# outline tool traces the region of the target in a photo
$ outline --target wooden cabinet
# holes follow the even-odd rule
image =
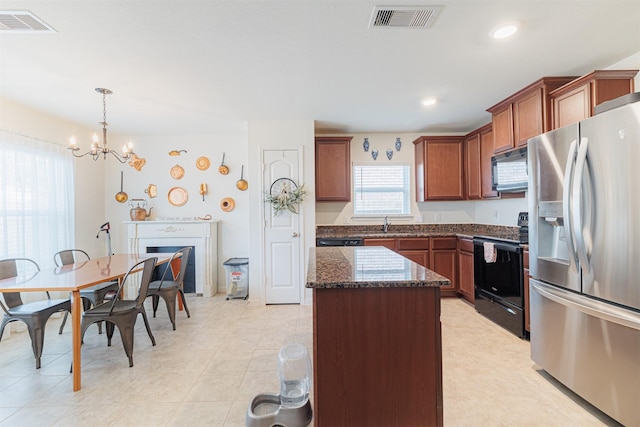
[[[445,136],[429,137],[424,136],[413,141],[415,150],[416,196],[416,201],[421,202],[431,200],[461,200],[465,198],[464,186],[463,137],[449,137]]]
[[[553,91],[550,95],[552,100],[553,120],[553,129],[574,123],[594,115],[594,108],[603,102],[634,92],[634,78],[638,70],[597,70],[591,73],[574,80]]]
[[[474,304],[474,262],[473,239],[458,237],[458,250],[458,291],[464,299]]]
[[[457,293],[457,237],[433,237],[431,240],[430,263],[430,269],[450,279],[451,286],[443,286],[440,288],[442,296],[455,296]]]
[[[552,129],[550,93],[558,88],[575,79],[572,75],[571,77],[544,77],[536,81],[487,110],[492,114],[492,124],[495,153],[502,152],[521,146],[526,146],[528,139]]]
[[[481,196],[483,199],[498,198],[499,196],[499,192],[493,190],[492,181],[492,165],[491,161],[494,151],[494,140],[492,128],[492,124],[490,123],[481,128],[480,129],[480,159],[481,181]]]
[[[530,318],[529,295],[529,251],[525,250],[523,254],[523,258],[524,296],[524,306],[525,326],[525,330],[528,334],[530,331]]]
[[[365,246],[382,246],[395,251],[397,250],[397,239],[393,238],[367,238],[363,240]]]
[[[316,201],[342,201],[347,202],[351,200],[351,177],[350,144],[352,137],[346,136],[338,137],[315,137],[315,159]]]
[[[430,238],[405,238],[397,240],[397,252],[409,259],[427,268],[430,268]]]
[[[457,279],[458,275],[457,262],[457,237],[433,237],[431,238],[368,238],[364,239],[364,246],[383,246],[395,251],[409,259],[449,279],[452,285],[439,287],[443,296],[455,296],[457,291]]]
[[[469,134],[465,139],[464,144],[464,162],[465,188],[466,198],[470,200],[480,199],[482,195],[481,184],[482,184],[481,163],[481,149],[480,132]]]
[[[313,360],[314,426],[443,426],[441,329],[440,296],[439,287],[372,287],[368,288],[335,288],[313,289]]]

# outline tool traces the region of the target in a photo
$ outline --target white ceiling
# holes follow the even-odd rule
[[[471,1],[433,0],[420,4],[444,6],[430,29],[369,29],[369,22],[375,5],[417,5],[417,1],[241,0],[176,0],[154,1],[132,0],[1,0],[0,10],[29,10],[58,31],[53,34],[22,34],[0,33],[0,96],[96,129],[102,118],[102,99],[93,89],[101,86],[115,91],[107,100],[107,118],[112,133],[129,135],[170,134],[179,135],[245,131],[247,120],[316,120],[316,132],[468,132],[491,120],[484,110],[542,76],[579,75],[603,68],[640,51],[640,1],[601,0],[593,1]],[[488,38],[489,31],[501,21],[520,20],[523,28],[511,39],[498,42]],[[421,106],[420,99],[434,95],[441,101],[434,107]]]

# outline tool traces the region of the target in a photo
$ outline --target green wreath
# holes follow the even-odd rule
[[[306,194],[306,191],[303,185],[298,186],[294,181],[288,178],[279,178],[274,181],[271,186],[269,192],[265,193],[265,201],[272,205],[274,217],[276,216],[282,211],[286,210],[294,214],[298,214],[298,205],[303,202]]]

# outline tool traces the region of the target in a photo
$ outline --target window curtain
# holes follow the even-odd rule
[[[57,251],[74,246],[74,166],[72,157],[63,146],[50,142],[0,129],[0,258],[26,257],[34,260],[39,264],[41,269],[53,267],[53,254]]]

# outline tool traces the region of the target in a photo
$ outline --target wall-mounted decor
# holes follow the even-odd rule
[[[229,172],[229,168],[224,163],[225,157],[225,153],[223,153],[222,162],[218,169],[219,173],[223,175],[227,175]]]
[[[121,171],[121,187],[120,192],[116,193],[115,198],[119,203],[123,203],[127,201],[128,197],[127,193],[123,191],[123,171]]]
[[[378,151],[377,149],[373,149],[371,152],[372,157],[374,161],[377,160],[378,155]]]
[[[182,152],[187,153],[187,150],[172,150],[168,153],[170,157],[171,156],[180,156]]]
[[[188,197],[188,193],[184,188],[180,187],[174,187],[169,190],[168,195],[168,199],[170,204],[174,206],[182,206],[187,203]]]
[[[178,180],[179,179],[183,178],[184,174],[184,169],[179,165],[177,164],[171,168],[170,173],[171,177]]]
[[[147,213],[146,208],[145,210],[146,204],[146,200],[142,199],[132,199],[129,201],[130,211],[130,217],[132,221],[143,221],[151,216],[151,212],[153,208],[152,206]]]
[[[395,143],[395,147],[396,151],[400,151],[401,149],[401,145],[402,145],[401,141],[399,137],[397,137]]]
[[[244,191],[248,189],[248,182],[245,180],[243,178],[244,165],[242,165],[241,176],[240,180],[237,181],[236,185],[239,190]]]
[[[205,197],[204,197],[208,192],[208,187],[206,183],[201,183],[200,186],[199,194],[202,196],[202,200],[205,201]]]
[[[306,194],[306,191],[303,185],[298,186],[294,181],[289,178],[279,178],[274,181],[270,187],[269,192],[265,194],[265,201],[271,204],[274,217],[282,211],[286,210],[297,215],[298,211],[298,205],[303,202]]]
[[[203,171],[208,169],[210,165],[210,161],[207,157],[203,156],[200,156],[196,161],[196,166],[199,170],[203,170]]]
[[[386,155],[389,161],[390,160],[391,160],[393,156],[393,152],[394,153],[392,149],[387,149],[386,151]]]
[[[139,158],[135,153],[131,153],[131,159],[128,164],[132,167],[138,171],[141,171],[142,167],[146,164],[146,160],[143,158]]]
[[[148,198],[153,198],[157,197],[157,186],[154,184],[149,184],[147,188],[146,188],[144,192],[150,197]]]
[[[370,145],[368,139],[369,138],[364,138],[363,147],[364,152],[368,152],[369,150]]]
[[[235,207],[235,202],[233,198],[228,197],[221,199],[220,206],[221,208],[224,212],[228,212],[232,211]]]

